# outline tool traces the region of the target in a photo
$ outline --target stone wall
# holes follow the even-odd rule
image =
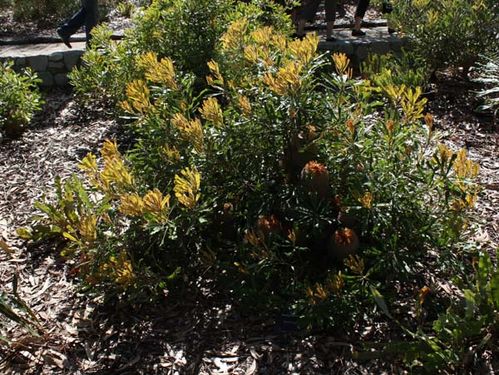
[[[14,46],[5,48],[0,51],[0,61],[13,60],[16,71],[28,67],[35,71],[42,80],[42,87],[59,86],[65,86],[69,83],[67,75],[79,62],[84,52],[84,48],[62,49],[60,44],[50,45],[38,45]]]

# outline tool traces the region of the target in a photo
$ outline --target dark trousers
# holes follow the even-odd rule
[[[298,17],[299,19],[312,20],[314,19],[318,9],[319,5],[322,0],[305,0],[304,4],[299,11]],[[335,20],[336,12],[337,0],[325,0],[326,22],[334,22]]]
[[[85,26],[85,30],[87,42],[91,40],[91,30],[97,25],[98,21],[98,0],[81,0],[81,4],[82,6],[78,12],[76,13],[61,26],[59,30],[61,34],[68,37],[72,35],[78,31],[81,27]]]
[[[357,18],[363,18],[366,12],[370,2],[369,0],[359,0],[357,6],[355,14],[356,19]]]

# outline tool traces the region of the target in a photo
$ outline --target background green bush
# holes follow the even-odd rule
[[[396,26],[411,39],[411,46],[418,55],[424,58],[430,69],[435,70],[451,67],[463,67],[465,73],[477,60],[479,55],[486,53],[497,44],[497,16],[499,9],[498,1],[492,0],[394,0],[394,12],[389,16]]]
[[[13,5],[15,19],[21,21],[33,21],[41,24],[58,20],[62,21],[65,18],[69,17],[80,5],[78,0],[14,0]]]
[[[12,5],[12,1],[10,0],[0,0],[0,9],[5,9],[11,6]]]
[[[80,0],[12,0],[10,1],[6,0],[6,6],[12,6],[14,13],[14,17],[17,21],[26,22],[35,22],[39,25],[44,26],[54,26],[58,23],[62,23],[66,19],[72,16],[75,11],[80,8],[81,4]],[[99,1],[100,17],[104,18],[109,10],[113,8],[118,4],[118,0],[102,0],[104,1]]]
[[[279,28],[291,30],[289,19],[284,13],[283,8],[276,5],[270,0],[259,0],[246,4],[240,3],[234,4],[229,0],[202,1],[188,0],[159,0],[134,17],[136,27],[126,32],[124,40],[118,44],[109,40],[110,32],[105,25],[95,30],[96,35],[91,48],[83,55],[84,66],[71,72],[71,81],[80,98],[106,98],[116,103],[124,99],[126,84],[136,77],[140,76],[140,70],[136,65],[134,56],[153,50],[160,57],[170,56],[174,61],[178,69],[195,74],[197,88],[205,86],[204,77],[208,72],[206,63],[216,55],[215,45],[231,20],[243,15],[250,17],[255,26],[265,23],[274,24]]]
[[[34,72],[28,69],[22,73],[18,73],[14,71],[12,62],[7,62],[0,65],[0,132],[4,133],[9,137],[16,137],[20,135],[25,127],[29,124],[35,112],[40,109],[43,102],[37,85],[41,81]]]

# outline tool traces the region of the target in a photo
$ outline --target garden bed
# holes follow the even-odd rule
[[[0,144],[0,192],[0,238],[10,244],[14,253],[12,257],[0,252],[0,272],[3,284],[10,281],[15,270],[19,275],[19,293],[38,316],[45,332],[43,338],[33,338],[12,327],[10,334],[16,343],[12,350],[2,349],[0,360],[2,373],[33,374],[95,373],[146,374],[184,373],[201,374],[260,374],[285,373],[318,374],[343,373],[350,371],[367,374],[380,372],[397,373],[398,364],[389,360],[355,360],[353,355],[367,343],[396,340],[402,332],[384,323],[362,332],[320,332],[306,334],[298,330],[293,319],[262,313],[259,317],[235,315],[229,301],[208,295],[191,295],[181,301],[168,299],[152,305],[123,305],[116,301],[103,301],[101,297],[81,294],[68,266],[50,246],[28,247],[14,235],[15,228],[26,225],[33,212],[33,202],[44,194],[50,194],[55,176],[67,177],[77,172],[76,163],[89,151],[95,152],[105,138],[122,137],[123,129],[104,109],[79,108],[68,91],[53,91],[45,94],[47,103],[44,109],[21,139]],[[478,247],[492,252],[499,242],[498,212],[499,200],[498,160],[499,134],[489,118],[478,117],[474,112],[473,89],[467,82],[445,80],[434,86],[434,97],[427,106],[434,113],[436,127],[446,133],[445,142],[457,148],[466,147],[472,159],[481,164],[480,181],[483,188],[476,210],[476,221],[483,224],[474,241]],[[487,358],[490,368],[478,370],[485,374],[497,366],[497,358]]]
[[[283,10],[273,3],[200,0],[158,0],[141,13],[119,44],[110,41],[111,30],[97,27],[81,66],[72,72],[73,91],[48,91],[45,109],[31,122],[39,98],[35,78],[6,66],[1,77],[8,106],[0,113],[4,134],[14,137],[13,127],[28,129],[18,140],[4,139],[0,146],[0,189],[6,193],[0,200],[0,272],[3,281],[0,299],[1,341],[0,373],[238,374],[273,373],[329,374],[334,373],[493,373],[498,368],[497,323],[499,305],[497,156],[498,136],[495,120],[475,111],[481,91],[483,108],[498,108],[489,85],[480,86],[445,74],[477,64],[477,82],[499,82],[499,67],[487,47],[493,33],[482,33],[483,25],[491,23],[495,5],[475,7],[465,0],[414,3],[414,9],[399,1],[391,21],[411,36],[411,50],[395,55],[371,55],[361,67],[359,77],[346,54],[320,54],[318,35],[310,34],[301,40],[288,38],[294,30]],[[472,58],[476,51],[488,52],[486,66]],[[444,30],[449,39],[444,43],[436,37]],[[469,31],[460,50],[462,29]],[[435,16],[442,4],[449,12]]]

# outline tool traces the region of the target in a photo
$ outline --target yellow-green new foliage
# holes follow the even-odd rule
[[[121,288],[126,289],[135,285],[137,276],[145,277],[145,274],[137,275],[131,257],[132,248],[120,238],[130,229],[130,220],[140,227],[162,227],[176,220],[170,217],[173,209],[170,194],[166,194],[156,188],[144,190],[131,171],[126,160],[118,150],[116,142],[107,139],[100,150],[100,163],[94,154],[90,153],[81,161],[79,167],[85,176],[85,182],[75,176],[63,182],[57,181],[57,199],[54,204],[44,200],[36,203],[35,207],[45,215],[36,218],[32,229],[18,229],[19,236],[26,239],[37,240],[48,237],[58,238],[66,243],[62,255],[75,260],[75,272],[86,282],[92,285],[113,282]],[[185,168],[175,178],[173,190],[179,204],[188,211],[194,209],[200,197],[201,181],[199,173],[193,169]]]

